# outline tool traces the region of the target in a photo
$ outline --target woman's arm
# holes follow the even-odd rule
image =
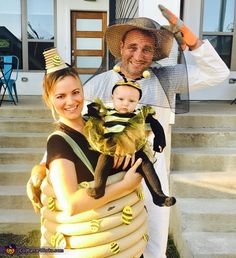
[[[97,200],[93,198],[88,195],[86,189],[78,189],[77,179],[75,169],[74,163],[66,159],[56,159],[51,162],[49,168],[49,173],[50,179],[58,201],[64,211],[71,215],[100,207],[107,203],[123,196],[131,192],[136,189],[141,182],[142,178],[139,173],[136,173],[136,170],[143,160],[139,159],[135,163],[127,172],[124,179],[114,184],[107,186],[105,190],[105,195]]]

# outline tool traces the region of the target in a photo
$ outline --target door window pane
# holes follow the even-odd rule
[[[102,48],[102,38],[77,38],[76,41],[76,48],[82,50],[89,50],[87,49],[94,50],[101,50]]]
[[[233,32],[234,16],[235,4],[235,0],[204,0],[204,4],[203,25],[203,31],[206,32]]]
[[[94,75],[92,74],[81,74],[79,75],[82,83],[83,84],[90,78]]]
[[[4,0],[0,0],[0,51],[0,55],[15,55],[19,58],[20,62],[20,69],[22,69],[22,49],[21,26],[21,1],[19,0],[8,0],[7,2]]]
[[[53,1],[43,0],[37,1],[39,0],[31,0],[27,1],[27,5],[28,27],[28,39],[44,39],[49,40],[54,38],[54,28],[53,7]]]
[[[100,56],[78,56],[77,58],[76,67],[81,68],[99,68],[102,62],[102,57]]]
[[[77,19],[76,22],[76,30],[79,31],[102,31],[102,20],[100,19]]]

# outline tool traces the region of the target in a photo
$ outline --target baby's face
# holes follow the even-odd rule
[[[121,85],[121,86],[116,87],[113,93],[112,97],[114,108],[120,113],[130,113],[134,111],[139,101],[140,93],[138,90],[130,86],[125,86]]]

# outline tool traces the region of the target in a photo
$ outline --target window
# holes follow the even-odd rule
[[[29,70],[43,70],[45,66],[44,67],[44,62],[42,52],[46,49],[54,46],[54,26],[53,9],[54,11],[53,1],[43,0],[37,1],[39,0],[27,0],[27,30],[28,52],[28,64]]]
[[[0,55],[9,55],[13,54],[18,56],[20,60],[20,68],[25,71],[32,70],[44,70],[44,62],[42,52],[46,49],[54,46],[54,0],[43,0],[39,1],[35,0],[8,0],[6,5],[5,0],[0,0],[0,6],[4,6],[0,11]]]
[[[229,68],[236,70],[235,56],[236,48],[235,41],[236,43],[235,20],[235,4],[236,0],[203,0],[202,25],[202,39],[208,39]]]
[[[20,68],[22,68],[22,41],[21,18],[21,4],[20,0],[8,0],[8,1],[7,5],[5,0],[0,0],[0,7],[1,5],[0,12],[0,55],[17,55],[20,61]]]

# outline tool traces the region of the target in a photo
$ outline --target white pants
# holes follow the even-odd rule
[[[145,197],[145,203],[148,213],[149,235],[150,239],[144,253],[144,258],[166,258],[166,254],[168,235],[169,224],[170,208],[164,207],[160,207],[155,205],[152,200],[152,197],[144,181],[143,180],[143,185]],[[169,195],[169,188],[168,177],[164,153],[160,154],[157,154],[157,162],[154,164],[156,172],[161,182],[162,187],[163,191],[166,195]]]

